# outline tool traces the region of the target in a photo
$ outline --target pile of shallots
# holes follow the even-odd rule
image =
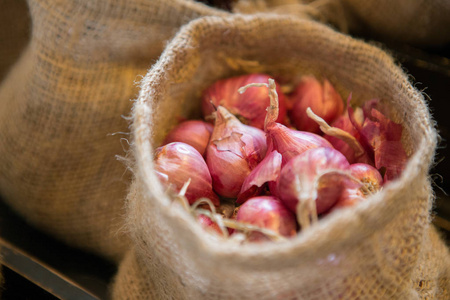
[[[367,101],[360,107],[351,107],[349,99],[344,110],[344,102],[328,80],[319,81],[314,77],[306,76],[287,94],[283,94],[281,86],[264,74],[250,74],[218,81],[204,91],[202,98],[202,112],[205,120],[190,120],[182,122],[169,133],[162,146],[155,150],[155,170],[160,180],[169,192],[176,194],[186,205],[205,229],[223,236],[246,241],[277,240],[295,236],[300,229],[305,229],[323,216],[333,211],[359,203],[382,188],[383,184],[398,177],[401,173],[407,160],[407,155],[401,143],[402,127],[388,118],[388,108],[376,99]]]

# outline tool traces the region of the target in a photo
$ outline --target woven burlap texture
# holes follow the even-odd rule
[[[181,25],[203,15],[219,15],[225,13],[191,1],[174,0],[148,1],[144,0],[122,1],[71,1],[29,0],[28,4],[32,22],[31,39],[24,53],[0,86],[0,188],[2,199],[31,224],[71,245],[118,260],[127,249],[128,241],[121,233],[123,204],[130,178],[123,163],[116,160],[116,155],[123,155],[127,144],[120,140],[129,136],[115,133],[128,131],[128,122],[120,116],[128,114],[138,89],[135,83],[144,75],[161,53],[167,40],[171,38]]]
[[[30,20],[28,12],[28,8],[25,0],[4,0],[0,2],[0,82],[6,74],[9,69],[18,58],[21,52],[29,40],[30,26]]]
[[[127,200],[127,224],[134,246],[122,263],[112,288],[113,299],[418,299],[426,297],[448,299],[450,282],[449,253],[430,225],[430,213],[433,197],[427,174],[434,155],[436,133],[424,98],[410,83],[407,76],[388,54],[379,49],[336,32],[318,23],[286,17],[259,15],[245,17],[236,15],[227,18],[211,17],[201,18],[186,25],[169,44],[158,61],[142,80],[138,101],[133,105],[132,148],[135,176]],[[215,80],[249,72],[264,72],[285,78],[295,78],[304,74],[327,77],[345,97],[352,91],[354,104],[378,96],[393,108],[392,117],[404,125],[404,145],[411,157],[401,177],[362,204],[327,216],[313,227],[287,242],[241,245],[206,233],[178,203],[165,194],[153,170],[153,150],[181,117],[192,118],[199,116],[201,92]]]
[[[444,0],[326,0],[240,0],[234,6],[234,11],[244,13],[267,12],[265,11],[296,15],[307,14],[322,22],[331,24],[342,31],[366,36],[370,35],[374,38],[389,42],[406,43],[417,46],[440,46],[450,43],[450,1]]]
[[[29,34],[29,19],[27,6],[25,1],[21,0],[5,0],[0,2],[0,83],[3,78],[11,66],[16,61],[20,54],[20,53],[27,43]],[[2,258],[0,254],[0,300],[4,287],[4,279],[2,269]]]
[[[407,43],[420,46],[436,46],[450,44],[450,1],[446,0],[367,0],[363,1],[357,0],[341,0],[349,14],[355,17],[351,22],[350,27],[372,33],[376,37],[391,41]]]

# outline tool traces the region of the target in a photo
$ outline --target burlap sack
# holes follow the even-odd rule
[[[11,66],[18,58],[21,52],[28,42],[30,31],[30,21],[27,4],[25,0],[2,0],[0,3],[0,83]]]
[[[28,41],[29,37],[29,27],[30,23],[26,1],[22,0],[4,0],[0,2],[0,82],[6,74],[9,69],[17,59]],[[0,254],[0,300],[1,298],[4,287],[4,279],[2,269],[3,268],[1,263],[2,259]]]
[[[336,32],[320,23],[286,17],[259,15],[244,17],[238,15],[225,18],[208,17],[193,21],[184,27],[169,44],[158,61],[142,80],[139,96],[133,107],[133,136],[134,178],[127,202],[127,224],[134,245],[122,263],[112,288],[113,299],[422,299],[448,299],[450,295],[450,254],[430,224],[430,211],[433,200],[428,174],[436,143],[436,134],[424,97],[410,83],[407,76],[388,54],[379,49]],[[166,195],[153,170],[153,149],[158,146],[169,129],[182,117],[198,117],[200,113],[200,93],[212,83],[220,78],[257,71],[292,79],[304,73],[328,77],[344,97],[352,91],[355,104],[378,96],[393,107],[393,118],[405,126],[404,145],[411,157],[401,177],[360,205],[327,216],[317,224],[288,242],[242,245],[207,234],[181,205]]]
[[[32,23],[31,41],[18,62],[0,85],[0,193],[5,202],[32,224],[71,245],[116,259],[121,257],[128,245],[128,241],[122,234],[122,207],[130,177],[123,163],[118,161],[115,156],[124,154],[127,143],[121,139],[129,136],[115,133],[128,132],[127,121],[120,117],[128,113],[138,90],[135,84],[140,75],[144,75],[160,54],[167,40],[185,23],[200,16],[226,13],[197,2],[184,0],[132,1],[109,0],[105,1],[74,1],[28,0]]]
[[[383,39],[398,42],[403,42],[415,45],[424,46],[436,46],[450,44],[450,1],[446,0],[367,0],[363,1],[357,0],[341,0],[349,13],[355,17],[352,21],[351,27],[369,32],[375,36]]]
[[[343,32],[367,36],[389,42],[406,43],[417,46],[442,46],[450,43],[450,1],[444,0],[240,0],[234,6],[234,11],[238,12],[249,13],[270,11],[282,14],[292,14],[297,15],[305,12],[322,22],[331,24]]]

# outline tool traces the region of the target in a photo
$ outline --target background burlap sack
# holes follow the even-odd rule
[[[430,213],[433,197],[427,174],[433,158],[437,137],[424,98],[410,83],[407,76],[388,54],[379,49],[336,32],[318,23],[293,18],[264,15],[236,16],[226,18],[208,17],[193,21],[184,27],[171,42],[156,63],[142,81],[138,100],[133,107],[133,134],[134,178],[127,202],[127,223],[134,245],[121,264],[112,289],[113,299],[418,299],[427,297],[445,299],[450,298],[450,255],[430,223]],[[313,227],[287,242],[260,245],[250,244],[241,245],[207,234],[177,202],[167,196],[153,171],[153,149],[158,146],[169,129],[175,125],[180,116],[190,118],[200,116],[200,93],[214,81],[224,77],[256,71],[293,78],[302,74],[327,76],[345,98],[352,91],[355,104],[378,96],[393,107],[393,118],[404,125],[404,145],[411,157],[401,177],[360,205],[328,216]]]
[[[442,46],[450,43],[450,1],[446,0],[240,0],[235,5],[234,10],[246,13],[253,13],[257,11],[273,11],[284,14],[298,14],[305,10],[320,21],[330,23],[342,31],[368,36],[385,41],[404,43],[419,46]]]
[[[128,113],[138,90],[135,83],[157,59],[167,40],[186,22],[203,15],[219,15],[223,12],[192,1],[172,0],[148,1],[144,0],[74,1],[28,0],[32,23],[31,40],[24,53],[0,86],[0,192],[4,201],[33,225],[72,245],[116,259],[120,257],[127,247],[128,241],[120,231],[122,224],[122,208],[129,179],[125,166],[114,157],[124,154],[123,148],[128,146],[121,139],[124,135],[114,133],[128,131],[127,122],[120,116]],[[20,19],[2,18],[0,22],[13,22]],[[7,48],[3,43],[1,49]]]
[[[29,39],[30,27],[30,21],[27,4],[25,0],[2,0],[0,3],[0,83],[12,64],[16,61]]]
[[[370,0],[363,1],[357,0],[341,0],[344,4],[346,8],[355,18],[350,26],[356,28],[372,33],[375,37],[398,42],[405,42],[411,44],[423,46],[434,46],[450,44],[450,1],[444,0]]]

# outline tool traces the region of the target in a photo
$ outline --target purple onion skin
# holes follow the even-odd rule
[[[194,147],[201,155],[205,155],[206,148],[209,142],[211,134],[213,130],[213,125],[209,123],[199,120],[188,120],[181,123],[171,130],[164,140],[163,145],[168,144],[174,142],[182,142],[190,145]]]
[[[254,196],[261,195],[265,187],[266,183],[270,186],[271,183],[275,183],[278,179],[281,170],[282,156],[276,150],[269,152],[267,152],[266,156],[251,172],[247,177],[244,182],[242,186],[236,202],[237,204],[241,204],[249,198]]]
[[[349,168],[349,163],[343,154],[332,148],[322,147],[310,149],[295,157],[288,161],[281,171],[277,186],[277,191],[278,195],[288,208],[295,212],[299,201],[305,201],[304,197],[309,197],[316,195],[315,201],[318,214],[326,211],[337,201],[342,190],[342,186],[336,183],[339,177],[332,174],[322,177],[322,175],[333,170],[345,171]]]
[[[243,124],[233,115],[220,105],[217,109],[215,126],[206,153],[206,161],[212,177],[214,191],[221,196],[229,198],[237,197],[246,178],[249,174],[261,161],[265,156],[267,150],[265,133],[261,129]]]
[[[328,123],[333,121],[344,112],[344,103],[340,95],[336,91],[329,81],[326,78],[322,83],[312,76],[305,76],[290,96],[290,100],[292,107],[288,114],[298,130],[312,132],[318,134],[322,133],[318,124],[307,116],[306,110],[309,106],[318,116],[322,118]]]
[[[213,192],[212,185],[212,179],[208,167],[201,154],[194,148],[187,144],[179,142],[174,142],[158,148],[155,151],[155,171],[162,184],[171,188],[178,193],[186,182],[190,179],[191,181],[186,191],[185,195],[191,205],[198,199],[204,197],[211,199],[214,205],[220,205],[218,196]]]
[[[266,127],[268,149],[275,149],[283,156],[283,166],[294,157],[312,148],[325,147],[333,148],[333,146],[324,138],[316,134],[309,132],[294,130],[278,123],[273,122]]]
[[[216,82],[203,92],[202,101],[202,111],[205,118],[210,115],[215,111],[215,107],[222,106],[236,116],[244,124],[263,129],[265,119],[266,109],[269,105],[269,99],[267,87],[252,87],[242,94],[238,93],[238,89],[249,84],[256,83],[267,83],[270,76],[265,74],[254,73],[223,79]],[[287,114],[284,95],[281,91],[281,87],[276,83],[276,88],[279,100],[279,114],[276,122],[284,123],[287,118]]]
[[[240,206],[235,219],[239,222],[251,224],[259,227],[269,229],[285,237],[291,237],[296,235],[297,229],[297,225],[295,216],[278,198],[271,196],[261,196],[248,199],[245,203]],[[258,242],[270,240],[270,239],[262,233],[254,231],[248,235],[248,240],[254,242]]]

